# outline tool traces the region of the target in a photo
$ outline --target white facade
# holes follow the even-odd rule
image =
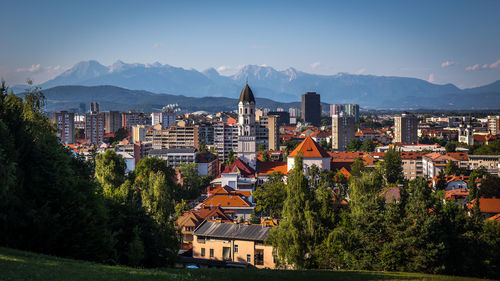
[[[169,127],[173,124],[175,124],[176,119],[176,115],[175,112],[152,112],[151,115],[152,124],[151,125],[153,126],[160,123],[162,124],[162,129],[165,129]]]

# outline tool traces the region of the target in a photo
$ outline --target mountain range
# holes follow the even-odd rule
[[[341,73],[334,75],[319,75],[306,73],[292,68],[280,71],[268,66],[247,65],[241,68],[236,74],[229,76],[220,75],[213,67],[201,72],[194,69],[186,69],[158,63],[150,64],[130,64],[118,61],[110,66],[105,66],[94,60],[79,63],[53,79],[41,84],[42,89],[71,85],[88,86],[99,86],[108,85],[133,90],[147,91],[151,93],[199,98],[208,97],[238,98],[240,92],[247,80],[257,98],[265,98],[282,102],[298,102],[302,93],[309,91],[314,91],[320,94],[323,103],[359,103],[361,107],[407,109],[417,108],[472,109],[500,109],[500,80],[491,84],[471,89],[461,89],[452,84],[439,85],[417,78],[364,75]],[[131,100],[131,104],[139,102]]]

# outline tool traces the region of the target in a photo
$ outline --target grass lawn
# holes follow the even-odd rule
[[[0,280],[119,280],[236,280],[255,280],[259,281],[270,280],[309,280],[313,281],[326,280],[465,280],[483,280],[470,278],[410,273],[388,272],[354,271],[322,271],[318,270],[302,271],[265,270],[247,269],[164,269],[158,270],[140,269],[118,266],[110,266],[31,253],[5,248],[0,248]]]

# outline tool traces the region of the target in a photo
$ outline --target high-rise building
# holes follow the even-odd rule
[[[56,124],[57,130],[57,134],[62,144],[70,144],[74,143],[75,139],[74,137],[75,133],[74,113],[72,113],[65,111],[61,111],[56,113],[53,113],[52,118],[52,123]]]
[[[344,110],[346,114],[354,117],[356,123],[359,123],[359,105],[357,104],[345,104],[344,106]]]
[[[155,112],[151,113],[151,117],[152,121],[151,125],[153,126],[160,123],[162,124],[162,128],[165,129],[169,127],[176,122],[176,113],[172,111],[173,112],[167,112],[161,111],[163,112]]]
[[[330,116],[333,117],[334,115],[338,115],[342,112],[344,112],[344,104],[331,104],[330,107]]]
[[[144,125],[148,124],[148,120],[147,116],[143,113],[133,112],[135,111],[130,111],[126,113],[122,113],[122,125],[126,130],[130,132],[132,128],[132,126],[137,125]]]
[[[105,121],[105,117],[104,113],[99,112],[99,113],[94,111],[94,113],[89,113],[85,114],[85,138],[88,139],[89,143],[99,145],[103,142],[104,130]]]
[[[279,128],[280,127],[279,122],[279,117],[275,115],[268,115],[267,118],[268,139],[268,149],[271,150],[279,150],[280,141]]]
[[[118,129],[122,127],[122,116],[121,112],[117,111],[108,111],[110,112],[105,112],[105,132],[108,133],[115,133]]]
[[[134,125],[136,126],[132,126],[132,135],[133,143],[145,141],[147,129],[145,125]]]
[[[274,116],[278,116],[278,122],[280,126],[286,126],[290,124],[290,113],[285,111],[272,111],[267,113],[268,116],[272,115]]]
[[[230,150],[236,153],[238,148],[238,124],[231,124],[223,122],[219,122],[214,124],[214,145],[219,161],[226,161],[228,158],[228,154]]]
[[[206,145],[214,145],[214,128],[212,124],[210,123],[203,123],[199,124],[198,133],[199,131],[199,139],[200,143],[202,142]]]
[[[491,134],[495,135],[500,134],[500,116],[496,115],[498,116],[489,116],[487,117],[488,127],[488,132]]]
[[[289,108],[288,113],[289,111],[290,117],[295,118],[300,117],[301,115],[301,110],[298,108]]]
[[[320,95],[315,92],[307,92],[302,95],[302,120],[305,122],[310,123],[315,126],[319,126],[321,122],[321,108]]]
[[[349,144],[354,138],[355,128],[355,118],[342,112],[338,115],[332,116],[332,149],[339,151],[346,151]]]
[[[404,112],[401,116],[394,117],[394,125],[395,129],[393,142],[395,143],[416,144],[418,141],[417,129],[418,127],[418,120],[416,116]]]
[[[90,111],[90,113],[99,113],[100,111],[100,104],[97,102],[91,102]]]
[[[253,168],[255,169],[257,157],[256,156],[257,149],[256,144],[256,132],[255,109],[255,99],[253,93],[248,84],[246,84],[240,95],[238,106],[238,147],[237,156],[243,161]]]
[[[162,128],[161,124],[158,124],[147,130],[146,135],[146,142],[152,143],[152,149],[166,149],[171,148],[190,147],[199,148],[199,134],[197,125],[188,125],[183,121],[179,121],[177,124],[166,129]]]

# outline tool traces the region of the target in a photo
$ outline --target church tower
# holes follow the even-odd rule
[[[238,104],[238,147],[237,156],[254,169],[256,168],[256,162],[257,158],[256,151],[256,133],[255,110],[255,99],[251,89],[250,88],[247,83],[241,93]]]

